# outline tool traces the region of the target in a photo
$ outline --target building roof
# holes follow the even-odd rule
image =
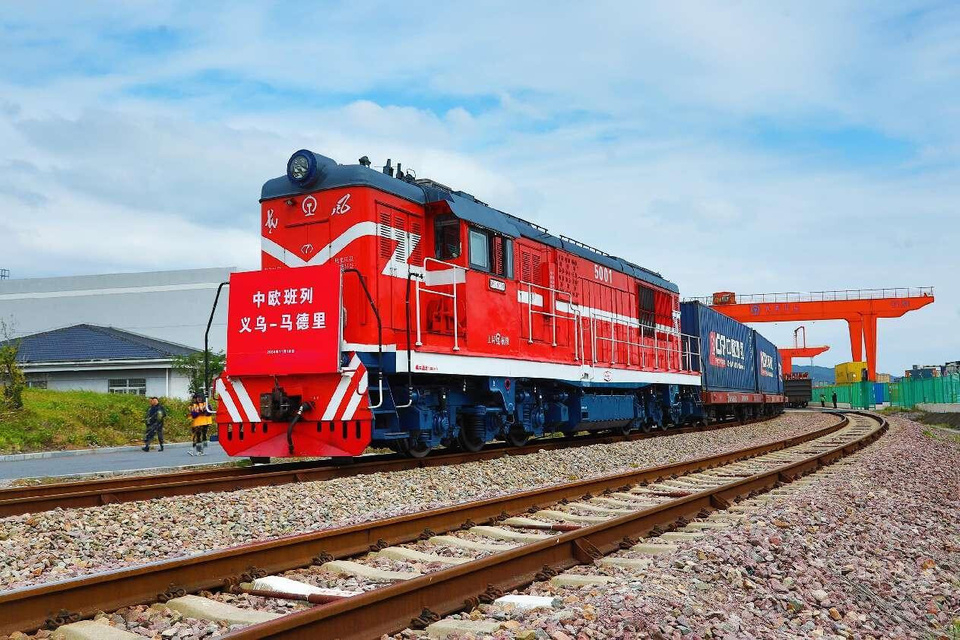
[[[456,191],[431,180],[402,179],[359,165],[342,165],[328,157],[312,153],[320,170],[317,182],[306,187],[298,186],[285,175],[266,181],[261,190],[261,201],[280,197],[303,194],[318,190],[354,186],[369,186],[421,205],[444,202],[458,218],[513,237],[525,237],[563,250],[673,292],[679,292],[678,286],[656,272],[599,250],[564,236],[552,236],[545,228],[494,208],[462,191]]]
[[[69,327],[28,335],[18,339],[20,343],[18,361],[22,363],[34,363],[112,361],[137,360],[165,360],[175,356],[184,356],[199,352],[194,349],[178,344],[148,337],[115,328],[84,324],[77,324]]]

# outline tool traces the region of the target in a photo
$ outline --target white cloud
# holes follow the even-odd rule
[[[10,54],[0,68],[0,264],[24,275],[223,265],[252,266],[258,261],[256,219],[260,184],[282,172],[289,153],[305,146],[347,163],[367,154],[377,166],[389,158],[501,208],[664,273],[691,296],[728,288],[743,292],[889,286],[937,285],[937,304],[881,326],[881,367],[895,372],[913,362],[960,358],[957,324],[960,169],[958,9],[949,5],[873,7],[847,3],[777,4],[573,5],[437,5],[354,3],[305,13],[236,2],[228,11],[173,2],[142,7],[92,3],[63,12],[24,4],[16,10]],[[903,144],[901,154],[879,159],[857,139],[823,150],[804,130],[862,128],[881,148],[885,137]],[[115,34],[162,25],[174,30],[174,44],[156,55],[119,42]],[[846,327],[841,323],[811,325],[810,342],[829,341],[835,349],[821,358],[830,363],[846,358]],[[795,149],[758,138],[759,130],[787,131],[800,142]],[[763,328],[781,344],[790,342],[793,326]],[[197,239],[216,249],[198,251]]]

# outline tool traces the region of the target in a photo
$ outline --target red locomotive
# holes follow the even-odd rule
[[[341,165],[324,156],[302,149],[289,158],[286,175],[266,182],[261,193],[262,270],[233,274],[230,281],[226,370],[217,381],[219,440],[230,455],[260,458],[296,456],[353,456],[372,444],[420,457],[439,444],[476,450],[495,438],[517,446],[546,433],[604,429],[625,432],[700,419],[699,340],[681,335],[678,287],[656,273],[490,207],[467,193],[387,167],[377,172],[365,157],[356,165]]]

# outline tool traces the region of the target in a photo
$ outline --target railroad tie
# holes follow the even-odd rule
[[[52,640],[143,640],[143,636],[92,620],[81,621],[61,626],[54,631],[51,636]]]
[[[529,543],[542,541],[550,536],[517,532],[499,527],[483,526],[476,526],[471,528],[467,531],[474,534],[501,540]]]
[[[614,581],[614,578],[608,576],[596,575],[566,574],[561,574],[550,579],[550,583],[554,586],[563,587],[577,587],[593,585],[607,584]]]
[[[432,562],[451,565],[463,564],[472,561],[472,558],[468,558],[445,556],[425,553],[417,550],[404,547],[387,547],[372,555],[374,555],[396,560],[420,562]]]
[[[153,605],[157,607],[163,607],[178,612],[186,617],[229,624],[255,624],[280,618],[283,614],[241,608],[225,603],[194,595],[188,595],[172,599],[161,605]]]
[[[577,502],[575,503],[569,503],[567,507],[575,507],[579,509],[600,514],[613,515],[620,515],[635,512],[635,509],[620,508],[616,508],[609,506],[604,507],[584,502]],[[597,500],[596,498],[592,500]]]
[[[478,542],[472,540],[468,540],[454,536],[434,536],[429,539],[429,543],[440,546],[449,546],[474,551],[488,551],[497,552],[506,551],[515,548],[515,545]]]
[[[321,565],[321,569],[337,573],[355,576],[377,581],[397,581],[413,579],[422,575],[419,571],[391,571],[383,570],[356,562],[345,560],[335,560]]]
[[[542,510],[537,512],[537,515],[546,518],[557,521],[563,521],[577,523],[594,523],[604,522],[610,519],[610,516],[583,516],[561,511],[551,510]]]

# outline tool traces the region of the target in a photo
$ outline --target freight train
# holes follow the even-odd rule
[[[603,430],[623,433],[731,418],[743,419],[780,412],[784,403],[778,351],[752,330],[696,302],[681,304],[678,287],[660,274],[494,208],[466,193],[387,164],[378,172],[365,156],[354,166],[303,149],[290,157],[285,175],[265,182],[261,194],[261,270],[230,275],[226,369],[216,380],[218,439],[228,454],[256,459],[297,456],[355,456],[371,445],[418,457],[441,445],[475,451],[494,439],[518,446],[545,434]]]

